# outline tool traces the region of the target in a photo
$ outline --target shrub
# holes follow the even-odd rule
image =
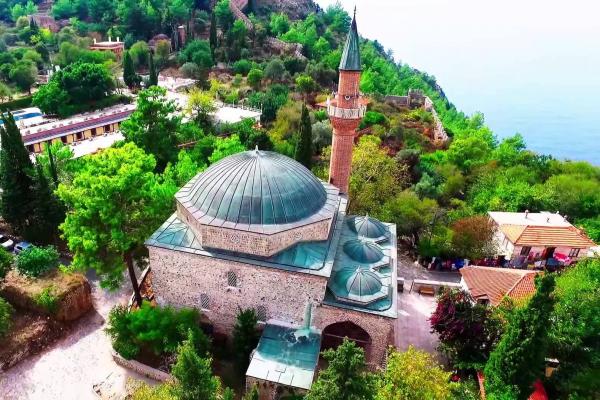
[[[256,328],[258,320],[254,309],[247,309],[238,311],[237,319],[233,331],[233,346],[238,359],[237,365],[241,371],[245,371],[249,363],[249,358],[252,351],[258,343],[260,336]]]
[[[21,274],[32,277],[37,277],[58,266],[59,260],[59,253],[53,246],[43,247],[31,246],[19,254],[16,258],[15,266],[18,272]]]
[[[110,311],[109,318],[109,326],[106,331],[112,340],[113,348],[122,356],[127,359],[134,358],[142,348],[148,348],[158,355],[165,353],[172,353],[176,351],[179,344],[188,337],[189,331],[193,331],[194,339],[198,354],[204,354],[208,352],[209,341],[200,330],[198,326],[199,314],[197,310],[188,308],[177,310],[171,307],[154,307],[145,301],[140,308],[129,313],[124,306],[117,306]]]
[[[387,120],[384,114],[374,111],[367,111],[363,120],[360,125],[359,129],[363,129],[370,126],[378,124],[383,124],[384,126],[387,122]]]
[[[250,61],[245,59],[240,59],[242,60],[236,61],[233,65],[233,69],[235,73],[236,74],[240,74],[245,76],[248,74],[252,67],[252,65]]]
[[[53,314],[57,311],[59,304],[59,300],[55,293],[56,289],[52,284],[42,290],[40,293],[35,296],[34,300],[36,304],[44,309],[49,313]]]
[[[3,337],[8,332],[10,328],[12,323],[11,319],[13,311],[14,311],[11,305],[7,301],[0,297],[0,337]]]
[[[14,260],[14,258],[11,253],[2,248],[0,250],[0,280],[4,279],[7,273],[10,269]]]

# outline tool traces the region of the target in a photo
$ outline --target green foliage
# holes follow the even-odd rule
[[[106,331],[111,338],[114,350],[127,359],[133,359],[143,349],[151,350],[157,355],[176,352],[179,345],[187,338],[191,338],[191,343],[194,348],[195,353],[205,355],[208,351],[208,342],[206,338],[200,339],[203,335],[198,326],[200,316],[197,310],[189,308],[175,309],[171,307],[155,307],[144,301],[141,307],[130,312],[123,306],[119,305],[114,307],[109,314],[109,325]]]
[[[208,71],[214,64],[211,50],[209,42],[202,40],[194,40],[187,43],[184,49],[179,53],[178,58],[179,64],[183,65],[190,62],[195,64],[198,68],[198,74],[197,78],[200,78],[206,80],[208,76]]]
[[[149,64],[150,54],[151,56],[149,45],[144,41],[138,41],[133,44],[130,48],[128,52],[132,59],[135,68],[147,67]]]
[[[10,329],[12,325],[12,315],[14,311],[13,307],[4,299],[0,297],[0,338],[6,335]]]
[[[219,0],[215,6],[213,11],[216,16],[218,22],[221,26],[224,31],[228,31],[232,25],[234,21],[234,16],[230,8],[230,0]]]
[[[65,41],[60,44],[60,48],[58,54],[56,54],[54,61],[63,68],[69,65],[77,62],[86,63],[109,65],[116,60],[116,56],[112,52],[92,51],[78,45]]]
[[[14,258],[12,254],[3,248],[0,251],[0,281],[2,281],[8,272],[12,267],[13,261],[14,263]]]
[[[572,396],[579,398],[592,398],[598,393],[600,389],[598,380],[594,378],[600,370],[600,342],[597,337],[600,330],[600,319],[597,314],[600,307],[600,258],[588,258],[580,261],[557,277],[555,293],[556,303],[549,331],[550,341],[549,351],[551,356],[558,359],[560,363],[559,369],[553,374],[550,383],[556,393],[556,398],[566,399]]]
[[[260,88],[263,76],[263,71],[257,68],[252,68],[248,73],[247,77],[247,81],[250,86],[255,90],[257,90]]]
[[[33,168],[28,152],[24,146],[20,132],[12,115],[9,113],[2,116],[3,124],[0,128],[0,186],[2,189],[0,207],[0,212],[4,220],[18,229],[22,229],[26,226],[30,213],[33,196],[31,189],[33,182],[32,176]]]
[[[451,400],[455,399],[454,393],[459,384],[450,381],[450,373],[446,372],[428,353],[410,346],[405,352],[391,351],[388,356],[385,371],[377,378],[377,389],[376,400],[419,400],[424,399]]]
[[[241,310],[240,308],[237,315],[236,322],[233,329],[233,346],[237,360],[236,366],[241,372],[246,371],[249,364],[251,351],[257,346],[260,336],[257,329],[257,325],[258,321],[256,313],[254,309]]]
[[[103,287],[116,288],[122,282],[125,256],[144,242],[173,210],[173,196],[177,188],[170,184],[161,182],[154,173],[156,163],[154,157],[146,154],[132,143],[128,143],[118,148],[109,148],[98,154],[86,158],[74,176],[72,182],[60,184],[57,193],[66,205],[69,211],[64,223],[60,227],[69,248],[74,255],[72,267],[83,270],[94,269],[99,276]]]
[[[278,58],[274,58],[267,64],[264,70],[264,77],[274,82],[282,82],[285,78],[286,72],[285,66],[282,60]]]
[[[19,61],[10,69],[9,76],[10,81],[14,83],[20,90],[30,92],[31,87],[35,83],[37,76],[37,69],[34,63],[26,60]]]
[[[202,91],[194,87],[188,94],[186,110],[201,128],[207,130],[212,127],[212,115],[217,109],[213,97],[210,93]]]
[[[205,169],[207,164],[203,164],[195,160],[189,152],[185,150],[181,150],[178,155],[178,160],[174,165],[168,164],[163,174],[163,179],[167,180],[171,179],[174,186],[181,187],[187,183],[197,174]]]
[[[209,158],[209,162],[212,164],[230,155],[238,153],[246,150],[244,145],[241,142],[238,135],[233,135],[227,138],[218,137],[214,143],[214,150]]]
[[[305,104],[303,104],[300,125],[300,136],[296,146],[295,155],[295,159],[302,164],[308,169],[310,170],[312,165],[313,149],[312,127],[308,110]]]
[[[240,74],[244,76],[248,75],[248,74],[252,68],[252,63],[245,59],[244,59],[236,61],[233,65],[233,69],[235,73],[236,74]]]
[[[416,242],[422,233],[429,231],[433,228],[438,214],[440,210],[438,205],[434,200],[426,198],[420,199],[417,195],[407,190],[400,193],[384,204],[382,214],[382,220],[393,222],[397,224],[397,231],[399,235],[408,235],[414,237]]]
[[[121,124],[121,130],[126,140],[134,143],[146,152],[153,155],[156,160],[157,171],[163,171],[168,162],[176,161],[178,151],[176,145],[177,131],[181,122],[181,118],[173,115],[176,108],[174,101],[166,99],[166,89],[154,86],[139,92],[136,109],[129,118]]]
[[[495,224],[486,216],[481,215],[462,218],[456,221],[452,225],[453,234],[452,239],[452,247],[455,254],[459,257],[467,258],[471,260],[476,260],[495,255],[496,251],[494,237],[496,230]]]
[[[34,300],[37,305],[41,307],[49,313],[54,314],[58,309],[59,304],[59,300],[55,293],[57,289],[51,285],[45,288],[39,293],[34,297]]]
[[[516,399],[527,399],[533,390],[533,382],[543,375],[544,362],[548,349],[548,329],[555,301],[552,293],[555,286],[555,277],[551,274],[546,274],[536,279],[536,292],[529,302],[526,307],[516,310],[509,322],[505,333],[496,347],[492,352],[485,368],[485,378],[486,392],[489,398],[496,399],[501,399],[508,395]]]
[[[323,358],[328,362],[327,368],[320,371],[318,376],[305,400],[367,400],[375,398],[375,378],[371,373],[367,372],[365,361],[364,351],[351,341],[344,339],[344,342],[335,350],[329,349],[322,353]]]
[[[297,88],[300,92],[304,94],[308,94],[312,92],[317,88],[316,84],[311,76],[305,75],[299,75],[295,80]]]
[[[370,126],[378,124],[384,124],[388,121],[384,114],[374,111],[367,111],[364,118],[362,119],[359,129],[363,129]]]
[[[125,83],[130,89],[140,84],[140,77],[135,73],[135,69],[132,58],[129,51],[125,51],[123,58],[123,78]]]
[[[43,170],[42,165],[38,163],[36,166],[36,173],[33,190],[34,196],[32,203],[32,212],[29,218],[29,225],[24,231],[24,236],[29,240],[35,243],[46,244],[53,243],[58,237],[58,226],[64,221],[65,215],[65,209],[63,205],[54,193],[54,189],[50,185]]]
[[[179,400],[195,400],[199,399],[212,400],[216,400],[220,399],[220,390],[221,386],[218,378],[213,376],[211,367],[212,361],[210,358],[205,358],[198,353],[196,348],[192,331],[189,332],[188,338],[177,348],[177,360],[172,369],[172,374],[177,380],[177,384],[175,387],[175,392]]]
[[[136,385],[132,392],[130,396],[131,400],[178,400],[174,393],[174,384],[170,383],[166,383],[157,385],[150,385],[144,382],[136,382]]]
[[[259,390],[257,386],[258,385],[253,385],[250,391],[247,392],[244,396],[243,400],[259,400]]]
[[[59,252],[52,246],[45,247],[31,246],[19,253],[19,254],[15,259],[15,268],[20,274],[32,277],[38,277],[52,269],[57,267],[59,263]]]
[[[37,13],[38,8],[36,4],[32,1],[28,0],[24,6],[20,3],[16,3],[11,9],[11,16],[12,20],[16,22],[20,17],[24,16],[28,16]]]
[[[269,28],[270,31],[273,36],[278,37],[288,32],[290,27],[290,23],[289,18],[287,14],[281,13],[272,13],[270,17]]]

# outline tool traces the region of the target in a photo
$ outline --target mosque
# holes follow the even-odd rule
[[[244,152],[227,157],[196,176],[176,194],[177,210],[146,242],[149,251],[153,290],[158,303],[199,308],[215,333],[230,335],[240,309],[255,308],[262,330],[262,337],[252,356],[246,376],[248,385],[259,384],[261,398],[277,398],[284,393],[297,393],[309,390],[313,381],[320,351],[338,346],[346,337],[363,347],[369,364],[376,367],[384,361],[387,347],[393,343],[395,321],[397,316],[397,255],[396,226],[367,216],[351,216],[346,213],[355,132],[366,111],[366,103],[359,91],[361,67],[357,26],[354,18],[342,54],[338,92],[326,106],[333,128],[333,138],[329,181],[324,183],[298,162],[277,153],[258,150]]]

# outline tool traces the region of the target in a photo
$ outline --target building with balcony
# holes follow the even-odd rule
[[[116,41],[113,41],[111,37],[109,37],[108,41],[102,41],[98,42],[94,38],[94,43],[89,46],[89,50],[102,51],[109,51],[115,54],[118,60],[121,58],[124,50],[124,42],[120,41],[120,37],[117,37]]]

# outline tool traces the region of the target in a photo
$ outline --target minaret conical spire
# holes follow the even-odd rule
[[[339,68],[340,71],[361,71],[361,64],[359,43],[359,39],[356,20],[356,8],[355,6],[351,27],[346,39]]]

